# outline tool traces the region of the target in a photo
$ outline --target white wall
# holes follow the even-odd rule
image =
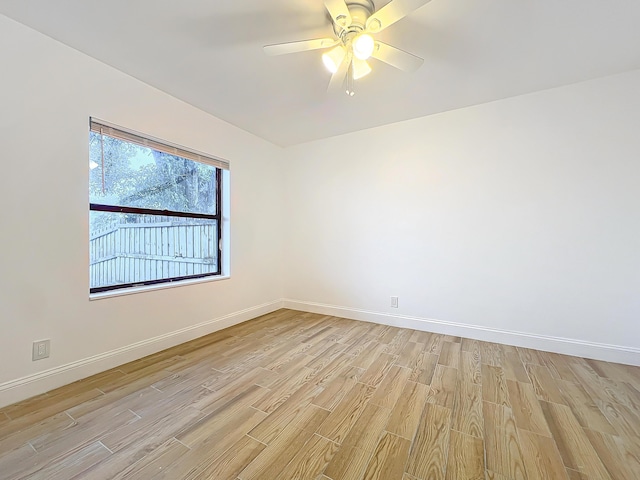
[[[294,147],[287,151],[287,242],[288,278],[285,288],[289,306],[396,324],[420,325],[433,330],[448,331],[630,362],[640,361],[640,71],[633,72],[378,128]],[[400,309],[389,308],[391,295],[399,296]],[[506,335],[517,331],[528,335]]]
[[[282,254],[280,214],[283,205],[281,178],[282,150],[0,15],[0,155],[0,269],[0,406],[139,356],[279,307],[282,296]],[[232,239],[231,279],[89,302],[88,265],[88,125],[89,115],[230,160],[231,164],[232,199],[231,204]],[[42,338],[51,338],[51,358],[36,362],[31,362],[31,342]],[[126,350],[95,363],[86,360],[119,349]],[[222,318],[222,322],[193,327]],[[161,336],[161,341],[144,343]]]

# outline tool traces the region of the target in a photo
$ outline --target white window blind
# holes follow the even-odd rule
[[[153,138],[153,137],[129,130],[122,127],[116,126],[103,121],[92,118],[90,120],[90,131],[149,148],[172,155],[207,164],[222,169],[229,170],[230,166],[228,161],[190,149]]]

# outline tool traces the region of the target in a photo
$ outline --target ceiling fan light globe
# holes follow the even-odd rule
[[[345,52],[342,46],[338,46],[333,49],[323,54],[322,57],[323,62],[328,71],[332,73],[332,74],[336,73],[338,69],[343,61],[345,56]]]
[[[353,51],[355,57],[361,60],[366,60],[372,56],[375,46],[374,38],[370,35],[365,33],[359,35],[354,39],[353,44]]]
[[[352,66],[352,74],[354,80],[358,80],[362,78],[371,73],[372,69],[366,61],[357,59],[353,59]]]
[[[323,63],[329,72],[333,74],[337,72],[337,66],[329,56],[325,52],[322,56]]]

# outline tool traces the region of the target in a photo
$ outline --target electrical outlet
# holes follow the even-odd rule
[[[36,341],[33,343],[32,358],[33,361],[39,360],[50,357],[50,340],[46,340]]]
[[[391,299],[391,307],[393,308],[397,308],[399,307],[398,302],[399,300],[397,296],[392,296]]]

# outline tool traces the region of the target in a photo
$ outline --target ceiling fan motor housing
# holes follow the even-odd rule
[[[365,27],[367,19],[372,15],[375,10],[375,6],[372,0],[348,0],[346,3],[353,22],[346,28],[334,23],[333,27],[336,35],[339,38],[346,44],[348,40],[352,40],[354,36],[363,31]]]

